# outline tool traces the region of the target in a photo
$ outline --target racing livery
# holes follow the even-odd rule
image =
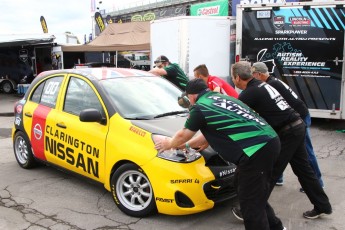
[[[154,147],[155,140],[173,135],[185,122],[188,111],[179,106],[176,100],[181,93],[179,89],[166,80],[143,71],[132,69],[98,68],[84,68],[80,69],[46,71],[35,78],[25,95],[15,106],[15,119],[12,132],[14,151],[17,162],[22,168],[29,169],[41,162],[68,170],[104,184],[105,188],[112,192],[113,198],[120,210],[129,215],[137,217],[146,216],[157,212],[174,215],[182,215],[196,213],[212,208],[218,202],[236,197],[233,181],[235,166],[225,161],[210,148],[201,152],[182,150],[173,150],[158,152]]]

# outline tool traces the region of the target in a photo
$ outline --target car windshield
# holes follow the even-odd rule
[[[182,92],[176,87],[166,80],[159,77],[122,77],[120,78],[114,78],[101,81],[101,84],[121,115],[127,119],[151,119],[166,116],[187,113],[188,111],[180,106],[179,106],[177,101]]]

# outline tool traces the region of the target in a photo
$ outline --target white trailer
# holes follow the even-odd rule
[[[206,64],[209,70],[210,74],[229,80],[230,72],[230,21],[231,17],[219,16],[183,16],[157,20],[151,21],[151,65],[154,66],[153,61],[160,55],[166,55],[172,63],[178,63],[190,79],[194,78],[193,69],[200,64]]]
[[[344,89],[345,79],[344,71],[345,67],[344,59],[345,1],[328,1],[326,2],[301,2],[278,4],[247,4],[237,5],[236,28],[236,60],[247,60],[251,62],[261,61],[267,63],[271,74],[281,79],[291,87],[307,105],[312,117],[335,119],[345,119],[345,93]]]

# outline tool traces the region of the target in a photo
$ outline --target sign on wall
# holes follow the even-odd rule
[[[190,11],[190,15],[193,16],[228,16],[229,12],[228,11],[228,0],[219,0],[217,1],[208,2],[197,4],[191,5]]]

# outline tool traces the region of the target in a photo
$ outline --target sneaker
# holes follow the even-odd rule
[[[282,181],[277,181],[275,185],[278,186],[283,186],[284,182]]]
[[[287,230],[286,226],[285,228],[284,226],[282,230]]]
[[[233,207],[232,210],[233,215],[238,219],[238,220],[243,221],[243,217],[240,209],[236,207]]]
[[[277,180],[275,185],[278,186],[282,186],[284,184],[283,181],[283,173]]]
[[[329,215],[333,212],[332,211],[326,212],[322,212],[316,211],[314,208],[313,210],[304,212],[303,214],[303,218],[304,217],[308,219],[314,219],[318,218],[322,216]]]

